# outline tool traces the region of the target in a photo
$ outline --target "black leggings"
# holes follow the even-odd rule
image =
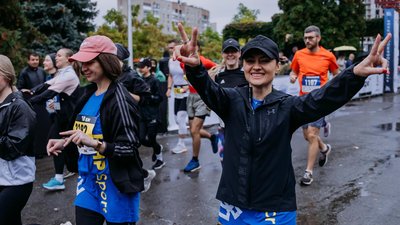
[[[140,123],[139,133],[140,143],[145,146],[148,147],[152,147],[153,149],[153,153],[156,154],[160,154],[161,150],[161,147],[159,143],[157,143],[156,137],[157,135],[158,123],[156,120],[152,121],[145,120],[141,120]]]
[[[15,186],[0,186],[0,224],[15,225],[22,225],[21,218],[21,211],[25,206],[28,200],[33,188],[33,182],[27,184]]]
[[[76,225],[103,225],[105,218],[100,214],[91,210],[77,206],[75,207],[76,217]],[[112,223],[107,221],[107,225],[134,225],[137,223],[133,222],[117,223]]]

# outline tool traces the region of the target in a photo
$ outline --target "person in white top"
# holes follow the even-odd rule
[[[175,120],[179,127],[178,134],[179,138],[178,143],[171,151],[176,154],[182,153],[187,151],[187,148],[184,142],[184,138],[188,135],[188,132],[186,122],[188,117],[187,112],[187,98],[189,94],[189,85],[185,77],[184,72],[181,66],[179,61],[170,58],[168,64],[169,68],[168,83],[168,88],[166,94],[167,97],[171,97],[171,92],[174,91],[174,108]],[[168,42],[168,50],[171,56],[177,43],[174,39]]]

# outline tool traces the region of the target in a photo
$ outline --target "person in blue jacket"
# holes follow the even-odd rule
[[[188,80],[198,92],[203,100],[224,122],[226,127],[225,134],[224,160],[222,174],[217,193],[217,197],[221,202],[219,214],[219,222],[223,224],[296,224],[296,210],[295,179],[291,155],[292,151],[290,143],[293,133],[304,124],[314,121],[336,110],[346,103],[363,87],[366,77],[372,74],[381,74],[387,72],[387,61],[381,56],[385,46],[391,38],[390,33],[382,42],[379,34],[368,57],[358,64],[344,70],[325,86],[301,97],[288,95],[273,88],[272,83],[275,75],[279,68],[279,52],[277,44],[267,37],[259,35],[248,42],[242,49],[241,55],[244,73],[249,85],[244,87],[228,88],[223,88],[211,80],[199,59],[196,46],[198,30],[194,28],[192,32],[192,40],[189,40],[180,23],[178,27],[184,44],[175,47],[174,57],[185,64]]]

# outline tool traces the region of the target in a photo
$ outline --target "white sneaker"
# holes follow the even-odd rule
[[[155,178],[156,174],[157,173],[153,170],[146,170],[148,171],[148,175],[145,179],[144,177],[144,190],[141,192],[143,193],[147,192],[149,189],[151,185],[151,181]]]
[[[187,149],[185,145],[183,144],[179,144],[171,150],[173,152],[171,153],[178,154],[188,151],[187,150]]]

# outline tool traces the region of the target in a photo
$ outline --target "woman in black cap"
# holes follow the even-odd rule
[[[198,92],[204,101],[225,123],[226,127],[225,134],[224,161],[222,174],[216,198],[221,201],[219,216],[219,222],[223,224],[276,224],[296,225],[296,210],[295,179],[291,155],[291,138],[296,129],[304,124],[315,120],[329,114],[347,103],[363,86],[365,80],[369,75],[387,73],[387,61],[381,56],[385,46],[391,38],[390,34],[381,42],[382,37],[378,35],[370,53],[362,62],[343,71],[323,87],[303,96],[292,96],[273,89],[272,82],[279,67],[279,60],[278,47],[275,42],[265,36],[259,35],[248,42],[242,49],[241,55],[244,73],[249,86],[232,88],[223,88],[211,80],[200,62],[196,47],[197,37],[197,28],[193,29],[192,35],[193,39],[189,40],[181,24],[178,26],[184,45],[175,47],[175,58],[184,63],[188,79]]]

